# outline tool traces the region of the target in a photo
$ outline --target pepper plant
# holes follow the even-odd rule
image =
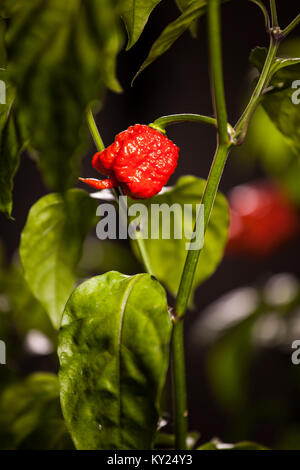
[[[41,308],[45,310],[58,333],[59,379],[45,375],[27,379],[26,385],[34,397],[38,390],[44,397],[43,406],[60,396],[64,421],[60,418],[53,427],[53,436],[66,426],[77,449],[151,449],[160,442],[159,420],[161,413],[161,398],[171,357],[174,440],[172,445],[177,449],[187,449],[188,415],[184,350],[184,319],[196,288],[213,273],[222,258],[226,241],[229,216],[226,200],[217,190],[231,149],[244,143],[251,117],[261,105],[295,152],[295,160],[300,151],[300,111],[292,100],[294,82],[300,78],[300,58],[279,57],[279,46],[300,23],[300,14],[287,26],[281,24],[277,14],[276,1],[244,0],[246,10],[251,1],[260,8],[269,40],[268,49],[258,47],[252,51],[250,59],[258,74],[248,102],[237,123],[228,123],[222,64],[221,15],[224,2],[220,0],[175,0],[181,14],[162,31],[137,75],[165,52],[187,29],[196,39],[198,18],[206,16],[210,65],[210,75],[214,115],[179,114],[160,117],[147,125],[137,125],[118,135],[114,144],[105,148],[93,114],[100,110],[107,87],[116,93],[122,91],[115,72],[117,55],[123,44],[122,18],[128,34],[127,50],[137,42],[153,10],[162,0],[2,0],[0,4],[1,67],[0,78],[5,85],[5,102],[0,109],[0,209],[11,218],[13,178],[18,168],[20,156],[25,150],[36,158],[46,185],[54,191],[37,201],[30,210],[21,238],[20,255],[26,282]],[[79,174],[78,161],[89,147],[89,131],[98,150],[92,164],[107,180],[88,179],[87,183],[100,190],[111,189],[115,202],[125,193],[132,198],[143,199],[144,204],[202,203],[204,207],[204,248],[185,250],[185,240],[143,239],[143,226],[137,226],[131,248],[145,269],[139,274],[133,275],[112,271],[90,278],[76,287],[76,271],[85,238],[97,222],[96,209],[99,202],[83,189],[70,189]],[[192,122],[215,127],[216,133],[216,149],[207,180],[194,176],[183,176],[173,188],[160,192],[177,165],[178,149],[166,136],[166,128],[172,124]],[[202,228],[193,214],[196,235]],[[167,291],[175,297],[174,304],[168,305]],[[17,397],[26,395],[22,388],[16,388]],[[3,402],[10,404],[9,392]],[[218,448],[209,444],[205,448]],[[179,154],[178,164],[183,165]]]

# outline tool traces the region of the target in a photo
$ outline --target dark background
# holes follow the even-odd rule
[[[200,20],[197,42],[187,33],[161,58],[149,67],[136,81],[132,89],[130,83],[152,44],[167,23],[179,15],[173,0],[164,0],[154,11],[141,39],[130,52],[121,52],[118,65],[119,77],[125,92],[119,95],[108,92],[103,109],[97,118],[104,142],[109,144],[117,133],[135,123],[149,123],[161,115],[184,112],[191,112],[212,115],[209,79],[205,17]],[[225,257],[215,274],[196,292],[196,309],[187,316],[187,358],[190,417],[190,428],[201,430],[203,440],[219,435],[226,440],[227,417],[219,411],[210,396],[209,389],[204,377],[203,366],[199,352],[189,345],[189,330],[206,306],[226,292],[239,286],[261,283],[268,274],[288,271],[300,279],[299,240],[295,240],[268,258],[258,259],[247,257]],[[257,6],[247,1],[236,1],[223,5],[224,72],[230,123],[234,124],[239,115],[248,84],[249,51],[257,45],[266,46],[268,42],[263,17]],[[7,262],[18,247],[20,234],[31,205],[47,192],[34,161],[23,154],[20,168],[15,180],[13,221],[8,221],[0,214],[0,237],[6,246]],[[194,123],[171,127],[167,134],[180,148],[180,162],[171,183],[181,175],[193,174],[206,179],[215,148],[215,130]],[[259,166],[243,166],[243,155],[240,151],[238,158],[234,155],[229,160],[220,186],[225,195],[232,186],[263,177],[263,173]],[[281,26],[285,26],[299,11],[299,2],[282,1],[277,1]],[[272,443],[272,429],[266,424],[266,428],[258,430],[254,436],[239,436],[242,438],[259,438],[266,444]],[[92,176],[90,164],[92,150],[83,161],[82,174]],[[277,374],[276,362],[273,362],[269,371],[271,377]],[[263,372],[258,379],[263,380]]]

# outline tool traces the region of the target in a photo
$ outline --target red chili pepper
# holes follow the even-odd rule
[[[177,166],[178,155],[179,151],[178,147],[164,135],[149,126],[136,124],[116,136],[115,142],[103,151],[95,154],[92,161],[92,166],[100,173],[109,177],[104,180],[78,178],[82,181],[99,190],[121,186],[125,193],[131,197],[138,199],[151,198],[159,192],[167,182]]]
[[[241,253],[258,255],[262,256],[269,255],[294,236],[298,232],[299,226],[299,220],[297,212],[291,203],[283,193],[281,189],[271,184],[263,182],[239,186],[233,189],[229,196],[230,214],[231,218],[229,239],[227,247],[227,252],[232,253]]]

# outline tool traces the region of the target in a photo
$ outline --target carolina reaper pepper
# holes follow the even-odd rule
[[[229,238],[227,249],[227,253],[241,253],[260,256],[266,256],[277,250],[280,246],[288,241],[296,235],[299,229],[299,220],[297,212],[290,200],[287,198],[282,189],[268,182],[257,182],[236,187],[231,192],[229,196],[230,213],[231,217],[230,225]]]
[[[179,150],[176,145],[160,132],[146,125],[136,124],[116,136],[114,143],[101,152],[96,153],[92,160],[92,166],[101,174],[107,176],[107,179],[101,180],[90,178],[78,178],[82,181],[99,190],[121,186],[125,193],[131,197],[136,199],[151,198],[159,192],[167,182],[174,171],[177,165]]]

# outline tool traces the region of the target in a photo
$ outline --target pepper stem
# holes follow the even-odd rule
[[[217,127],[217,122],[215,118],[196,114],[185,113],[183,114],[178,114],[163,116],[155,120],[153,123],[149,124],[149,126],[161,132],[165,133],[165,128],[170,125],[186,122],[195,122],[199,123],[199,122]]]
[[[89,106],[86,113],[88,125],[96,147],[99,152],[102,152],[105,148],[105,146],[102,139],[96,124],[92,111],[90,107]]]
[[[120,187],[116,187],[115,181],[111,179],[101,180],[92,179],[88,179],[78,178],[82,181],[88,184],[96,189],[103,189],[107,188],[111,189],[116,200],[119,201],[119,197],[123,195],[122,191]],[[102,139],[94,118],[91,108],[89,107],[87,111],[87,120],[91,134],[97,149],[100,152],[104,150],[105,146]],[[153,275],[149,257],[146,249],[144,241],[140,233],[142,232],[136,231],[136,241],[142,262],[147,273]]]

